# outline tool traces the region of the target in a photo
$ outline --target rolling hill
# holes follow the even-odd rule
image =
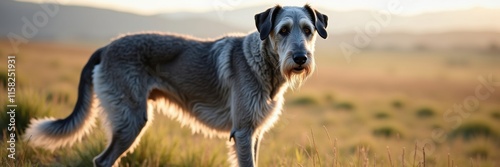
[[[52,17],[48,16],[47,23],[43,26],[37,28],[38,32],[30,40],[63,42],[86,43],[101,45],[120,34],[145,31],[163,31],[187,34],[203,38],[211,38],[234,32],[242,32],[255,31],[253,19],[254,14],[262,11],[267,6],[258,6],[227,11],[215,11],[200,13],[179,12],[175,13],[162,13],[149,16],[103,9],[79,6],[58,5],[58,12]],[[479,50],[500,48],[500,22],[494,20],[500,20],[500,13],[495,9],[474,8],[467,10],[438,12],[409,16],[392,15],[387,26],[381,26],[379,33],[370,38],[370,45],[358,49],[468,49]],[[365,33],[365,28],[368,23],[376,22],[372,11],[331,11],[322,8],[318,9],[330,17],[328,30],[331,35],[328,40],[318,40],[318,47],[324,47],[339,46],[340,42],[354,45],[354,40]],[[6,39],[9,33],[22,35],[23,28],[28,22],[33,23],[34,16],[44,12],[40,4],[11,1],[0,1],[0,39]],[[54,7],[54,3],[48,6]],[[361,30],[361,33],[355,29]]]

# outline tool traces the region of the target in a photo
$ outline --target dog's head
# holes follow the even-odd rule
[[[303,7],[285,7],[277,6],[270,8],[263,12],[255,15],[255,23],[261,40],[268,40],[270,44],[269,49],[279,55],[279,65],[281,73],[291,84],[293,86],[298,85],[310,75],[314,71],[315,67],[314,57],[313,55],[316,36],[316,32],[323,38],[327,38],[327,32],[326,30],[328,17],[307,5]]]

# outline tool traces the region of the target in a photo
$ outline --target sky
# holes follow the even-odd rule
[[[430,12],[468,9],[478,7],[499,9],[500,13],[500,0],[347,0],[271,0],[263,0],[259,1],[239,0],[22,0],[20,1],[39,2],[55,2],[66,5],[78,5],[109,9],[145,15],[151,15],[159,13],[180,12],[203,12],[215,10],[233,10],[247,7],[264,5],[271,6],[276,4],[301,6],[306,3],[310,4],[314,7],[319,7],[337,11],[362,10],[384,10],[388,9],[388,5],[392,3],[399,3],[401,6],[401,15],[413,15]]]

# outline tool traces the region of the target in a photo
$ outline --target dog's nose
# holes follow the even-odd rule
[[[299,65],[304,65],[302,64],[306,63],[307,59],[307,56],[304,54],[300,54],[298,55],[294,55],[293,58],[294,62]]]

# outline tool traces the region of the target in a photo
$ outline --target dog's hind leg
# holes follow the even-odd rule
[[[142,134],[143,134],[146,129],[146,125],[148,121],[147,103],[145,101],[137,104],[129,104],[132,106],[122,106],[118,107],[113,111],[108,111],[108,120],[111,127],[112,134],[110,143],[109,144],[105,151],[95,158],[94,161],[95,166],[111,166],[118,162],[119,158],[129,152],[131,152],[138,143]]]

